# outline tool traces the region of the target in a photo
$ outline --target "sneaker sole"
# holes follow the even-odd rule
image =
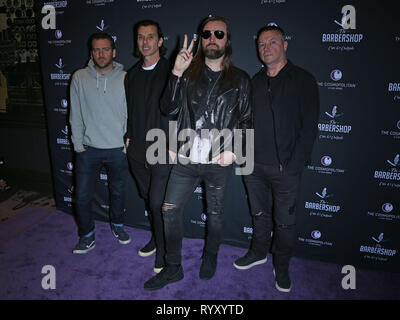
[[[291,291],[291,287],[287,289],[283,288],[280,287],[277,282],[275,282],[275,286],[277,290],[281,292],[288,293]],[[275,271],[273,268],[273,272],[275,278]]]
[[[143,257],[147,257],[155,253],[156,252],[156,248],[151,251],[147,252],[143,252],[139,250],[138,253],[139,256]]]
[[[149,288],[144,287],[145,290],[150,291],[158,290],[164,287],[169,284],[180,281],[181,280],[184,278],[184,274],[182,273],[178,278],[171,280],[164,284],[165,285]]]
[[[275,285],[276,289],[281,292],[288,293],[292,290],[290,289],[292,288],[286,289],[279,287],[279,286],[276,281]]]
[[[131,239],[123,241],[118,239],[119,243],[122,244],[129,244],[131,241]]]
[[[252,268],[254,266],[266,263],[267,261],[267,256],[265,259],[259,260],[252,263],[248,265],[244,266],[240,266],[235,263],[233,263],[233,266],[237,269],[242,270],[246,270]]]
[[[163,267],[159,268],[154,267],[153,270],[154,272],[158,274],[159,273],[163,270]]]
[[[130,238],[127,240],[121,240],[119,239],[117,234],[113,231],[113,232],[112,232],[115,237],[116,237],[120,244],[129,244],[131,242],[131,238]]]
[[[95,245],[93,245],[93,246],[85,250],[73,250],[72,253],[75,254],[85,254],[93,249],[94,249]]]

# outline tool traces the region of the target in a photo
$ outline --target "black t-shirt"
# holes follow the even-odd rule
[[[273,116],[274,116],[271,107],[271,102],[274,97],[274,91],[277,83],[275,78],[266,76],[265,89],[262,93],[265,97],[265,104],[261,106],[260,104],[255,104],[254,113],[254,130],[255,138],[254,136],[255,150],[255,162],[267,165],[277,166],[279,163],[276,146],[274,125]]]

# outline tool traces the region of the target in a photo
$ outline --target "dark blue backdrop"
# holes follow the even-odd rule
[[[46,15],[40,13],[44,2],[56,7],[56,29],[40,29],[40,49],[52,161],[58,209],[72,214],[74,196],[73,157],[68,120],[68,87],[70,75],[78,69],[84,67],[88,59],[87,40],[91,33],[103,30],[116,37],[117,59],[128,69],[138,60],[133,57],[133,24],[145,18],[158,20],[163,29],[169,58],[181,44],[184,34],[194,35],[200,21],[209,15],[222,15],[230,21],[233,37],[234,63],[252,76],[262,67],[256,55],[255,38],[258,29],[268,23],[274,22],[284,28],[287,34],[289,60],[314,74],[318,83],[321,101],[320,132],[314,148],[312,162],[304,172],[298,208],[298,230],[296,256],[382,270],[399,271],[400,265],[398,250],[400,242],[400,174],[399,154],[400,150],[400,65],[397,60],[400,55],[400,26],[394,13],[398,8],[396,1],[351,1],[355,9],[356,29],[345,30],[339,25],[342,18],[341,9],[349,2],[332,0],[326,1],[298,0],[205,1],[183,0],[90,0],[70,1],[37,1],[39,21]],[[240,177],[234,175],[226,201],[227,223],[223,237],[225,243],[243,247],[248,246],[252,230],[246,196]],[[202,191],[200,186],[195,192],[185,212],[186,236],[201,238],[204,234]],[[127,225],[142,228],[149,228],[143,203],[138,196],[134,182],[130,178],[127,190]],[[98,219],[107,220],[108,197],[106,176],[104,172],[99,178],[93,209]]]

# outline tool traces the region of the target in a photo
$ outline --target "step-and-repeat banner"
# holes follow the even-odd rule
[[[262,67],[256,53],[255,38],[259,28],[269,23],[274,23],[282,27],[287,34],[289,60],[314,74],[317,80],[321,102],[318,137],[313,151],[312,162],[304,172],[298,208],[296,256],[381,270],[400,271],[400,195],[400,25],[394,13],[398,7],[397,1],[346,1],[282,0],[214,1],[177,0],[65,0],[61,1],[37,1],[38,26],[40,30],[40,54],[57,204],[57,209],[73,214],[74,200],[74,156],[70,138],[69,113],[69,87],[71,76],[76,70],[84,67],[88,60],[87,39],[93,32],[105,31],[115,37],[117,49],[116,61],[124,64],[126,71],[138,61],[134,56],[133,26],[137,21],[148,18],[158,21],[163,28],[168,57],[173,57],[182,44],[184,33],[194,38],[201,20],[210,15],[224,16],[230,21],[232,31],[234,64],[253,75]],[[247,248],[253,233],[246,195],[240,176],[233,176],[225,204],[227,220],[223,243]],[[204,237],[205,223],[203,187],[199,185],[185,211],[185,233],[187,237]],[[128,178],[126,210],[126,224],[131,227],[148,228],[149,224],[143,201],[139,198],[133,178]],[[108,220],[107,172],[103,171],[99,174],[93,209],[98,220]]]

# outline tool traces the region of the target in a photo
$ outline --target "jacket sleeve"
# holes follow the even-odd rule
[[[241,97],[240,108],[240,115],[239,119],[238,128],[241,132],[241,139],[234,139],[234,151],[242,149],[241,153],[234,152],[237,158],[239,163],[243,163],[246,159],[247,162],[249,155],[245,154],[246,152],[246,142],[253,144],[247,147],[253,148],[254,144],[253,141],[246,141],[246,130],[253,129],[253,118],[252,103],[251,84],[250,80],[247,76],[243,84]]]
[[[318,131],[318,122],[320,111],[320,105],[318,87],[315,78],[311,76],[309,79],[305,79],[302,83],[301,89],[302,91],[300,102],[300,113],[301,127],[297,136],[295,149],[290,162],[294,162],[301,165],[302,167],[310,163],[311,155],[313,147]]]
[[[80,93],[79,95],[80,88],[79,79],[76,73],[72,78],[70,90],[70,102],[71,106],[69,119],[71,127],[71,138],[75,151],[84,149],[83,144],[84,129],[84,125],[82,115],[82,106],[80,100]]]
[[[168,116],[174,116],[178,114],[182,106],[182,96],[183,96],[182,92],[183,84],[186,80],[183,75],[182,77],[178,77],[171,73],[169,77],[168,82],[160,102],[160,108],[162,113]]]
[[[126,133],[124,138],[127,139],[127,138],[132,139],[131,133],[132,134],[131,130],[132,126],[132,111],[133,107],[131,99],[130,100],[132,92],[131,94],[129,87],[129,77],[127,72],[124,80],[125,94],[127,106],[127,126]]]

